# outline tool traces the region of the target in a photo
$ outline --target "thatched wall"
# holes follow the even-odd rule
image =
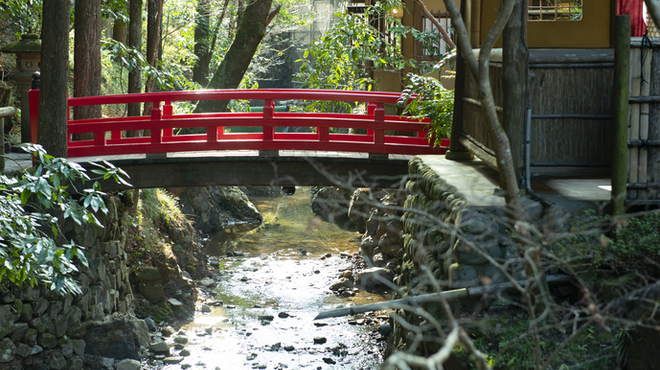
[[[532,172],[537,173],[559,168],[565,169],[569,167],[582,168],[589,167],[607,170],[611,162],[609,149],[611,138],[612,75],[613,55],[611,50],[592,49],[578,50],[532,50],[530,54],[528,95],[531,108],[530,145]],[[473,153],[486,162],[494,164],[494,146],[486,127],[477,98],[476,81],[471,76],[465,79],[465,90],[463,116],[463,130],[459,138]],[[501,61],[495,55],[490,65],[491,82],[496,103],[501,117],[502,103]]]

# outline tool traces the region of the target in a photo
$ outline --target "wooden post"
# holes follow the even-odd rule
[[[0,110],[0,166],[0,170],[5,168],[5,154],[4,145],[5,147],[4,140],[4,121],[15,114],[15,107],[2,107]]]
[[[446,159],[453,160],[467,160],[472,159],[472,154],[460,143],[459,139],[463,130],[463,115],[465,91],[465,82],[466,76],[470,73],[466,66],[465,58],[463,57],[461,47],[457,45],[455,88],[454,93],[454,110],[451,129],[449,149],[445,155]],[[466,4],[470,1],[461,1],[461,12],[465,15]]]
[[[526,37],[526,1],[523,7],[522,1],[518,0],[515,5],[510,18],[503,32],[503,73],[502,77],[503,87],[503,113],[502,126],[509,139],[515,174],[519,184],[522,178],[523,164],[524,135],[525,131],[527,85],[528,53],[525,43]]]
[[[612,170],[611,180],[612,184],[612,190],[613,214],[618,215],[624,214],[627,188],[628,162],[628,140],[629,108],[629,67],[630,45],[630,15],[620,15],[615,17],[615,52],[614,71],[613,114],[614,118]]]

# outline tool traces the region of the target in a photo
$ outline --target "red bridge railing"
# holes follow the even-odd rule
[[[385,115],[384,104],[395,104],[400,97],[399,93],[325,90],[259,89],[255,90],[211,90],[114,95],[90,97],[68,98],[69,107],[153,102],[150,116],[119,117],[77,120],[68,119],[68,157],[201,151],[245,150],[291,150],[314,151],[357,152],[380,154],[444,154],[448,145],[448,139],[441,148],[430,145],[427,126],[428,121],[419,121],[397,116]],[[173,114],[172,101],[227,100],[264,100],[263,113],[229,113]],[[306,100],[367,103],[368,108],[365,114],[275,112],[274,102],[283,100]],[[32,140],[36,143],[38,115],[38,90],[30,90],[30,113],[32,125]],[[310,133],[288,132],[276,132],[276,127],[312,127],[317,131]],[[261,132],[235,133],[225,132],[226,127],[259,127]],[[72,133],[94,133],[94,140],[71,141]],[[126,137],[125,132],[132,130],[150,130],[149,137]],[[176,134],[177,130],[185,128],[192,129],[197,128],[203,134]],[[339,129],[361,130],[365,134],[335,133]],[[405,132],[413,135],[397,135],[390,132]]]

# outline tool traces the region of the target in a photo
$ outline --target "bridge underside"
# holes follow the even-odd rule
[[[214,186],[226,185],[247,186],[267,185],[282,186],[321,186],[338,185],[356,187],[398,188],[403,186],[408,172],[408,159],[325,157],[283,156],[247,156],[235,157],[199,156],[197,157],[180,157],[119,159],[105,158],[104,159],[127,172],[130,177],[129,182],[136,188]],[[103,190],[121,190],[127,188],[112,181],[105,181],[102,185]],[[90,163],[77,159],[83,167],[91,168]],[[97,161],[102,158],[93,158]]]

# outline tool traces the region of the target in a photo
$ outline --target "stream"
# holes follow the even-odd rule
[[[251,232],[221,248],[214,248],[216,255],[210,257],[210,264],[218,270],[214,282],[202,290],[200,303],[194,320],[166,340],[173,344],[172,356],[177,356],[182,360],[179,364],[164,365],[164,369],[371,369],[379,367],[385,342],[379,331],[380,325],[387,322],[387,315],[383,313],[313,321],[319,312],[343,306],[370,303],[390,299],[386,296],[359,291],[351,293],[349,297],[339,297],[327,289],[345,269],[351,269],[358,250],[359,233],[342,230],[335,225],[320,221],[311,213],[309,188],[298,188],[294,195],[270,199],[251,199],[267,221],[260,228]]]

